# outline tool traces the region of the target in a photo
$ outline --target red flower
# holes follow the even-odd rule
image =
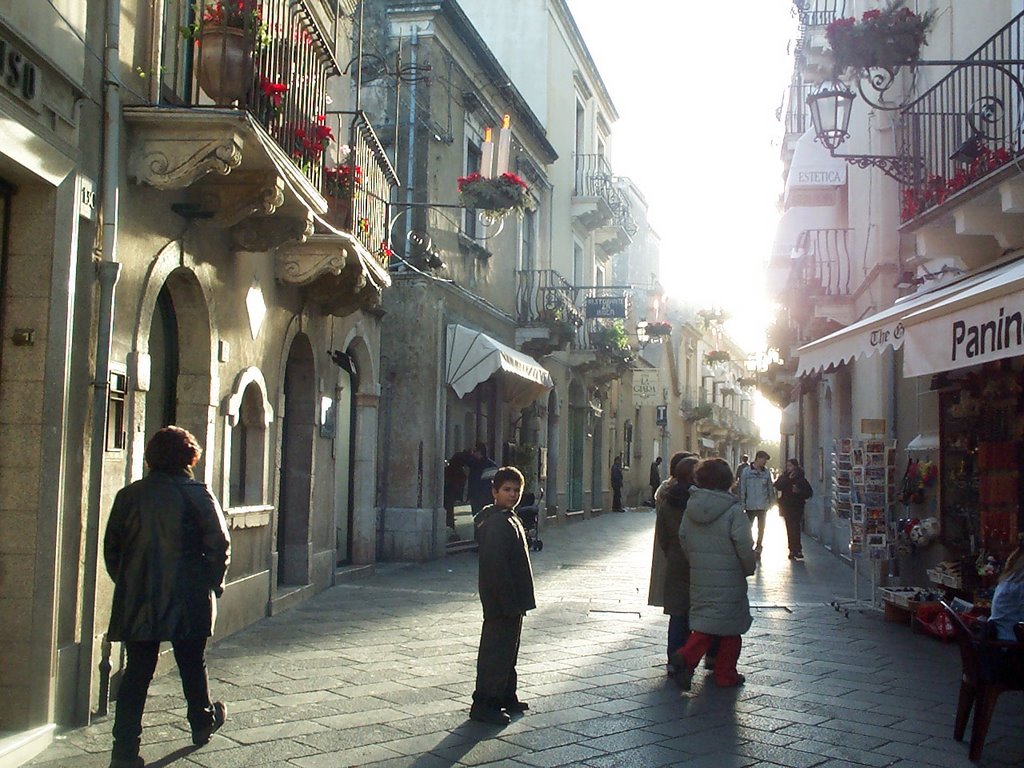
[[[515,174],[510,172],[503,173],[501,179],[507,182],[521,187],[528,190],[528,184]]]
[[[260,82],[260,88],[264,95],[271,99],[275,108],[280,107],[283,96],[288,89],[288,85],[284,83],[274,82],[263,76]]]
[[[882,11],[878,9],[874,9],[863,12],[865,13],[862,16],[862,22],[869,22],[873,20],[879,19],[882,15]]]

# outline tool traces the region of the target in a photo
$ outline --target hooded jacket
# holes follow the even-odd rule
[[[779,500],[780,514],[802,514],[807,500],[813,496],[813,491],[802,470],[799,469],[792,473],[786,472],[775,481],[774,486],[781,494]]]
[[[690,563],[690,629],[709,634],[728,636],[741,635],[749,629],[752,621],[747,594],[747,577],[755,572],[756,562],[749,519],[735,497],[727,491],[692,488],[679,531],[681,546]]]
[[[476,518],[479,560],[478,589],[485,619],[493,618],[519,616],[536,607],[533,578],[526,534],[521,522],[513,510],[500,508],[492,504],[483,508]]]
[[[216,612],[214,597],[223,593],[225,577],[230,558],[230,539],[220,506],[205,485],[182,473],[151,471],[146,477],[121,489],[115,498],[104,538],[104,556],[106,568],[115,585],[108,637],[112,641],[170,641],[211,636]]]

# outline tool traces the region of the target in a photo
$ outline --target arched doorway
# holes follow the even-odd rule
[[[335,491],[334,502],[336,529],[336,565],[352,563],[354,503],[354,481],[353,462],[355,454],[356,399],[355,394],[358,387],[358,376],[352,350],[345,353],[335,353],[334,359],[339,368],[334,409],[335,430],[334,437],[334,453]]]
[[[604,459],[603,436],[604,430],[602,418],[595,418],[592,428],[592,438],[591,509],[603,509],[603,465]]]
[[[583,509],[583,484],[587,404],[583,388],[577,380],[570,384],[569,399],[568,448],[567,461],[567,510],[571,511]]]
[[[305,585],[309,578],[311,493],[312,489],[313,451],[317,409],[314,359],[309,337],[300,333],[292,341],[285,370],[280,479],[276,544],[277,548],[277,580],[279,585]]]
[[[179,268],[169,274],[157,295],[149,325],[148,350],[150,357],[150,388],[145,399],[145,427],[147,439],[158,429],[173,423],[189,430],[204,444],[204,457],[194,473],[201,478],[205,476],[205,465],[213,445],[205,444],[210,441],[211,333],[209,314],[204,295],[195,275],[189,269]]]

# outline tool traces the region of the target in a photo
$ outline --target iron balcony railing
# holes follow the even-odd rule
[[[825,26],[833,21],[846,15],[846,0],[794,0],[794,6],[802,27],[812,27]]]
[[[806,99],[813,89],[810,85],[794,81],[788,88],[780,116],[784,122],[786,135],[803,135],[811,125],[810,115],[806,103]]]
[[[901,113],[905,151],[920,162],[921,174],[915,183],[903,185],[901,191],[901,219],[905,222],[941,204],[961,191],[996,172],[1022,154],[1021,124],[1024,119],[1024,92],[1019,81],[1024,71],[1024,13],[1015,17],[967,58],[1001,63],[997,65],[958,66]]]
[[[332,111],[326,113],[326,124],[339,136],[347,137],[349,153],[339,157],[340,162],[332,164],[329,156],[325,162],[324,194],[329,204],[327,219],[334,227],[355,234],[371,253],[376,254],[380,263],[386,268],[390,259],[388,250],[392,195],[399,184],[397,176],[372,127],[362,112]]]
[[[576,289],[555,270],[546,269],[542,270],[521,270],[516,273],[517,289],[516,302],[517,322],[522,325],[546,324],[552,327],[561,326],[573,336],[584,321],[582,313],[576,306]]]
[[[629,318],[629,298],[632,290],[632,286],[577,286],[576,290],[576,308],[585,321],[578,330],[574,344],[577,349],[594,350],[604,350],[625,355],[629,354],[632,344],[630,338],[632,332],[626,324]]]
[[[576,154],[575,159],[574,195],[578,197],[594,197],[603,199],[612,211],[612,224],[622,228],[631,238],[639,230],[632,213],[632,208],[628,196],[616,185],[616,179],[606,158],[599,154]]]
[[[849,244],[851,229],[808,229],[799,234],[794,251],[794,271],[791,278],[796,282],[791,287],[801,295],[820,296],[849,296],[851,291],[851,261]]]

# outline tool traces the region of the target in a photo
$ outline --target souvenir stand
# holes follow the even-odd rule
[[[854,568],[854,595],[852,601],[837,601],[832,604],[838,610],[853,604],[877,607],[876,596],[880,564],[893,559],[895,555],[893,521],[893,511],[896,493],[895,463],[896,459],[895,443],[889,445],[875,435],[867,439],[857,440],[851,437],[836,439],[832,456],[832,508],[834,517],[849,519],[851,532],[850,553]],[[867,602],[860,598],[860,569],[864,560],[869,561],[871,589]],[[887,593],[882,590],[883,600]]]

